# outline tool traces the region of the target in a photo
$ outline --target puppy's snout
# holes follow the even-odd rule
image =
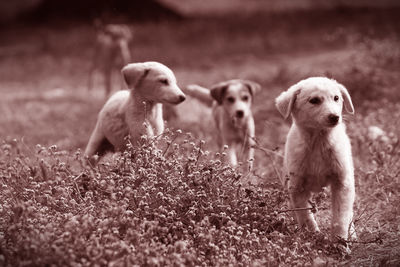
[[[239,118],[243,118],[244,116],[244,111],[242,110],[237,110],[236,113],[236,117]]]
[[[340,117],[339,116],[334,114],[330,114],[328,117],[328,120],[329,124],[334,126],[335,125],[339,122]]]
[[[179,97],[179,102],[177,103],[181,103],[186,99],[185,95],[179,95],[178,99]]]

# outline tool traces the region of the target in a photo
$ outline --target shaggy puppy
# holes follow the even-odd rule
[[[247,159],[248,169],[251,170],[254,158],[254,143],[255,127],[252,113],[251,106],[255,93],[260,90],[260,85],[252,81],[235,79],[219,83],[213,86],[210,90],[206,88],[195,85],[189,85],[186,89],[186,93],[193,96],[208,105],[212,105],[212,112],[217,128],[218,134],[218,143],[221,148],[225,145],[229,145],[227,150],[229,163],[233,166],[237,165],[239,156],[247,154]]]
[[[304,208],[310,208],[309,200],[312,192],[319,192],[324,187],[330,185],[332,193],[332,233],[346,239],[354,233],[352,221],[353,215],[353,205],[355,197],[354,178],[354,172],[350,141],[345,131],[345,126],[342,120],[342,112],[343,106],[349,113],[354,114],[354,108],[349,94],[345,87],[333,80],[322,77],[314,77],[303,80],[291,87],[276,98],[276,107],[285,118],[292,116],[293,123],[288,134],[285,148],[284,167],[285,174],[283,184],[289,190],[291,208],[296,209],[295,213],[299,224],[313,231],[320,231],[311,211]]]
[[[104,105],[99,114],[96,126],[89,140],[85,153],[86,156],[90,158],[96,154],[100,157],[108,151],[123,150],[125,147],[125,137],[129,135],[131,142],[135,145],[137,141],[143,135],[152,136],[161,134],[164,129],[164,124],[162,114],[162,103],[179,104],[185,100],[185,96],[176,83],[176,79],[173,73],[169,68],[162,64],[157,62],[139,63],[129,64],[122,69],[122,73],[129,89],[116,92]]]

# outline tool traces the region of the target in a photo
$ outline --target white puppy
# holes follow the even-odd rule
[[[261,89],[260,85],[254,82],[246,80],[235,79],[219,83],[213,86],[209,89],[196,85],[190,85],[185,89],[186,93],[195,97],[208,105],[212,105],[212,112],[218,131],[218,143],[221,148],[225,145],[229,145],[227,150],[229,163],[233,166],[237,166],[239,155],[247,155],[247,159],[248,169],[252,169],[254,157],[254,143],[255,129],[254,120],[251,109],[251,106],[255,93]]]
[[[164,123],[162,115],[162,103],[178,104],[185,100],[185,96],[177,85],[175,76],[171,70],[163,64],[156,62],[146,62],[129,64],[122,69],[122,73],[127,84],[130,90],[123,90],[115,93],[105,104],[99,114],[96,126],[90,138],[84,155],[90,158],[96,154],[100,157],[108,151],[119,151],[125,148],[125,139],[129,134],[131,142],[135,145],[142,135],[152,136],[161,134],[164,129]]]
[[[310,202],[311,192],[319,192],[324,187],[330,185],[332,193],[332,233],[346,239],[354,233],[352,220],[353,216],[353,205],[355,197],[354,172],[350,141],[346,133],[342,117],[343,106],[349,113],[354,114],[354,108],[348,92],[344,86],[331,79],[320,77],[314,77],[303,80],[291,87],[276,98],[276,106],[280,113],[287,119],[291,114],[293,122],[287,137],[285,149],[284,164],[285,174],[283,184],[289,191],[291,208],[296,209],[295,213],[299,224],[313,231],[320,231],[310,210]]]

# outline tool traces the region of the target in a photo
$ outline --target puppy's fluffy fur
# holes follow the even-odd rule
[[[142,135],[152,136],[161,134],[164,129],[164,124],[162,114],[162,103],[178,104],[185,100],[185,96],[177,85],[175,76],[171,70],[163,64],[156,62],[139,63],[129,64],[122,69],[122,73],[127,84],[130,90],[124,90],[117,92],[109,98],[99,113],[97,123],[86,148],[85,155],[90,158],[96,154],[100,157],[108,151],[119,151],[125,149],[125,137],[129,135],[131,142],[135,145]]]
[[[233,166],[237,165],[239,156],[247,154],[247,160],[248,168],[251,169],[253,165],[254,155],[254,148],[251,148],[254,144],[255,127],[251,107],[254,96],[260,89],[260,85],[252,81],[235,79],[216,84],[209,89],[196,85],[189,85],[185,90],[186,93],[200,100],[208,105],[212,105],[212,112],[216,125],[218,133],[218,143],[221,148],[225,145],[228,145],[228,157],[229,163]]]
[[[310,207],[309,201],[312,192],[319,192],[324,187],[330,185],[332,193],[332,233],[346,239],[355,235],[352,222],[353,214],[353,205],[355,197],[354,172],[350,141],[346,133],[342,117],[343,106],[349,113],[354,114],[354,108],[349,94],[345,87],[333,80],[322,77],[314,77],[303,80],[291,87],[276,98],[276,106],[280,113],[287,119],[291,114],[293,122],[287,137],[284,160],[284,186],[289,190],[291,208],[300,210],[295,211],[297,220],[300,225],[314,231],[319,231],[318,227],[311,211],[302,209]]]

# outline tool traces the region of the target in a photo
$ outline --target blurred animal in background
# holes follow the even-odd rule
[[[241,159],[245,158],[248,170],[252,169],[254,160],[255,130],[255,124],[251,109],[254,96],[261,88],[260,84],[247,80],[235,79],[219,83],[211,87],[211,89],[205,88],[198,85],[188,85],[184,90],[185,93],[196,98],[207,105],[212,107],[212,113],[216,126],[218,134],[218,143],[222,150],[227,144],[227,155],[229,162],[232,166],[236,166]]]
[[[339,236],[345,239],[355,237],[353,221],[353,206],[355,198],[354,171],[350,141],[345,129],[342,117],[343,107],[348,113],[354,114],[354,108],[349,94],[346,88],[334,80],[323,77],[313,77],[301,81],[279,95],[276,99],[276,107],[285,118],[292,117],[292,125],[288,134],[285,148],[283,185],[287,188],[290,198],[290,207],[295,210],[297,221],[302,227],[306,227],[312,231],[320,231],[311,210],[310,200],[312,192],[320,192],[323,187],[330,185],[332,194],[332,231],[335,236]]]
[[[185,95],[178,86],[174,73],[166,66],[158,62],[130,63],[122,69],[122,73],[128,86],[129,90],[122,90],[117,92],[111,96],[100,111],[95,128],[89,140],[85,153],[91,163],[94,164],[108,151],[122,151],[126,146],[126,137],[130,135],[130,141],[135,146],[142,135],[151,137],[160,135],[164,130],[164,124],[162,112],[162,103],[179,104],[185,100]],[[97,154],[98,158],[93,157]]]
[[[92,64],[89,71],[88,90],[92,90],[93,76],[95,70],[100,70],[104,79],[105,95],[107,98],[112,90],[112,75],[114,70],[120,71],[122,67],[131,62],[131,54],[129,46],[132,41],[133,36],[130,26],[123,24],[109,24],[103,25],[100,20],[95,20],[96,34],[96,42],[93,57]]]

